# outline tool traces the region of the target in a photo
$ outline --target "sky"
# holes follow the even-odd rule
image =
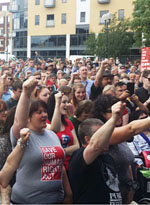
[[[10,0],[0,0],[0,3],[10,2]]]

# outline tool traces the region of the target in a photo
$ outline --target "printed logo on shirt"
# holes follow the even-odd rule
[[[121,193],[110,193],[110,205],[122,204],[122,200]]]
[[[66,148],[68,144],[70,141],[70,137],[67,135],[63,134],[62,137],[62,147],[65,148]]]
[[[42,153],[43,159],[43,161],[41,169],[41,181],[45,181],[60,180],[61,178],[62,169],[64,157],[64,153],[61,147],[57,147],[57,146],[55,147],[40,147]]]
[[[119,188],[119,184],[118,175],[116,175],[114,176],[110,169],[107,167],[106,166],[106,170],[108,175],[108,180],[106,182],[107,186],[112,190],[116,192],[119,192],[117,193],[110,193],[110,204],[113,205],[118,204],[122,204],[122,199],[121,194]]]

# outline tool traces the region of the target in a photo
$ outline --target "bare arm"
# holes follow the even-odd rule
[[[79,74],[78,72],[73,72],[75,73],[72,73],[71,79],[68,84],[68,86],[72,87],[74,83],[75,77],[80,75]]]
[[[123,109],[123,104],[122,102],[118,102],[112,106],[112,117],[101,127],[95,132],[89,141],[89,143],[86,147],[83,154],[84,159],[86,163],[86,164],[90,164],[95,160],[98,155],[102,153],[106,147],[107,146],[109,145],[109,141],[116,124],[117,120],[119,120],[120,116],[121,113],[122,115]]]
[[[134,93],[131,97],[131,100],[137,105],[139,109],[145,111],[147,113],[149,113],[149,111],[146,105],[145,105],[141,102],[140,101],[137,95],[135,94]]]
[[[100,67],[96,75],[96,78],[94,82],[95,87],[97,87],[101,84],[103,75],[105,69],[108,68],[108,61],[107,60],[102,62]]]
[[[25,146],[24,148],[18,145],[16,145],[16,146],[12,152],[10,154],[7,159],[5,164],[0,173],[0,183],[4,188],[8,186],[9,182],[12,177],[14,173],[17,169],[19,166],[21,160],[23,156],[25,150]],[[30,134],[29,129],[25,128],[26,129],[22,129],[20,132],[21,139],[22,143],[23,144],[25,145],[28,139]]]
[[[133,121],[126,125],[121,127],[115,128],[113,133],[110,139],[110,145],[118,144],[123,142],[129,139],[135,135],[136,135],[150,128],[150,120],[149,118],[145,118],[147,119],[137,120]]]
[[[30,78],[24,82],[23,86],[23,90],[18,103],[16,110],[15,116],[14,123],[12,128],[13,134],[17,140],[20,136],[20,129],[27,127],[27,124],[29,113],[30,104],[32,91],[33,91],[37,84],[38,83],[34,76]]]
[[[4,87],[7,76],[5,75],[4,75],[0,77],[0,99],[1,99],[4,91]]]
[[[51,124],[49,128],[51,130],[55,132],[56,133],[60,131],[61,125],[61,120],[60,105],[62,97],[63,94],[60,92],[56,94],[55,95],[55,102],[56,100],[54,112],[52,119]]]
[[[72,202],[72,192],[68,178],[66,171],[63,165],[63,181],[64,191],[65,193],[64,204],[71,204]]]
[[[70,155],[71,156],[75,150],[79,149],[79,144],[75,131],[75,129],[72,130],[73,140],[73,145],[70,146],[65,148],[64,151],[65,149],[66,155]]]

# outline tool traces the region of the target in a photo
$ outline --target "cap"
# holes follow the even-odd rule
[[[105,70],[103,74],[103,77],[114,77],[114,76],[111,72],[110,70]]]
[[[54,83],[52,81],[48,81],[46,84],[46,86],[53,86]]]

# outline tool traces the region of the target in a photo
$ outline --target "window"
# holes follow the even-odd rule
[[[2,11],[7,11],[7,6],[2,6]]]
[[[124,9],[120,9],[119,11],[118,9],[118,21],[120,21],[124,20]]]
[[[62,24],[66,24],[66,13],[63,13],[61,16],[61,22]]]
[[[2,28],[0,28],[0,35],[3,35],[4,33],[4,29]]]
[[[0,24],[4,24],[4,17],[2,17],[4,16],[0,17]]]
[[[14,21],[14,23],[13,28],[16,29],[20,29],[20,19],[19,18],[15,18]]]
[[[1,48],[4,47],[4,40],[0,39],[0,46]]]
[[[103,19],[102,18],[103,15],[108,13],[110,11],[106,10],[102,10],[104,11],[100,11],[100,24],[104,24],[105,23]]]
[[[8,16],[8,23],[10,23],[10,16]]]
[[[67,3],[67,0],[62,0],[62,3]]]
[[[40,5],[40,0],[35,0],[35,5]]]
[[[39,15],[35,15],[35,25],[39,25],[40,23],[40,16]]]
[[[85,22],[85,17],[86,13],[85,12],[81,12],[80,15],[80,22]]]
[[[47,15],[47,19],[46,26],[49,27],[53,27],[54,25],[54,14],[50,14],[52,15]]]

